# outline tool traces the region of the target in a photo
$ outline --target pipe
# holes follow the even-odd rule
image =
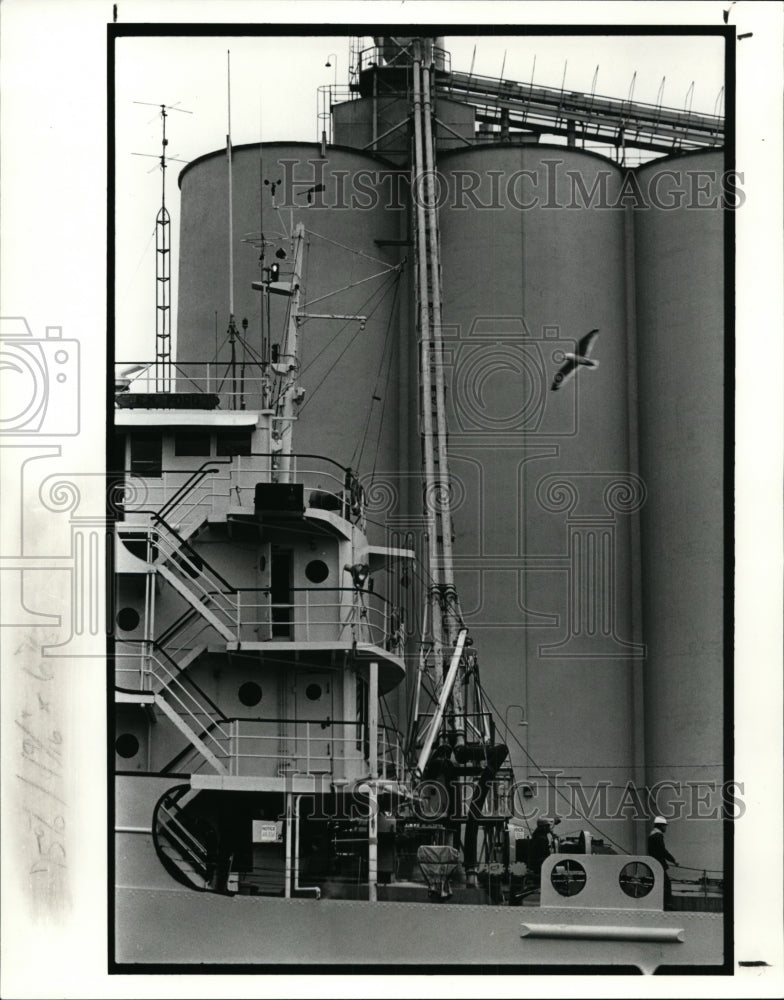
[[[521,937],[532,937],[570,939],[622,940],[668,942],[684,942],[684,932],[683,928],[667,927],[633,927],[618,925],[597,925],[593,926],[561,924],[525,924],[521,924]]]
[[[294,819],[295,823],[294,840],[293,888],[295,893],[313,893],[316,899],[321,899],[321,888],[316,886],[300,886],[299,881],[299,834],[300,830],[299,825],[299,807],[302,796],[294,795]]]
[[[437,537],[438,529],[435,508],[430,501],[435,495],[435,469],[432,449],[433,431],[431,363],[430,352],[430,315],[427,288],[427,268],[424,208],[417,193],[416,184],[422,177],[422,148],[423,144],[421,114],[421,56],[418,42],[413,63],[414,173],[412,191],[415,203],[418,281],[417,292],[420,331],[420,366],[423,455],[425,478],[425,514],[428,538],[428,566],[433,582],[430,587],[431,622],[434,658],[437,668],[441,660],[443,641],[440,593],[441,572]]]
[[[288,791],[285,795],[285,822],[286,828],[285,851],[285,874],[284,897],[288,899],[291,895],[292,857],[292,796]]]

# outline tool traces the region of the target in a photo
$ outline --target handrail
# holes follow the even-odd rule
[[[159,510],[160,516],[165,516],[176,504],[180,502],[180,494],[186,491],[184,495],[188,492],[205,478],[207,474],[220,471],[218,468],[210,468],[211,463],[216,463],[227,465],[231,465],[231,458],[229,457],[222,461],[221,456],[206,462],[197,470],[194,471],[191,476],[169,499]],[[192,480],[198,476],[198,482],[191,487]],[[183,473],[189,470],[182,470]]]
[[[219,892],[225,895],[235,895],[225,890],[214,890],[195,884],[176,863],[170,856],[166,854],[160,841],[159,831],[159,819],[162,808],[168,811],[170,802],[172,807],[176,807],[180,799],[190,790],[190,785],[176,785],[162,794],[155,806],[152,819],[152,836],[155,852],[167,872],[178,882],[195,891],[208,892],[208,891]],[[206,851],[202,866],[206,869]],[[164,823],[160,824],[165,829]]]
[[[198,749],[189,742],[181,749],[168,761],[160,768],[160,774],[168,773],[174,767],[190,754],[199,753]],[[222,722],[231,720],[215,720],[206,727],[207,731],[211,734],[213,730],[219,726]]]
[[[186,678],[188,682],[208,704],[218,716],[218,721],[226,723],[232,720],[225,716],[217,704],[207,695],[190,675],[180,667],[164,648],[160,647],[155,640],[124,638],[120,642],[151,647],[157,653],[161,654],[176,670],[178,677]],[[111,657],[115,658],[134,655],[115,651]],[[146,655],[142,652],[142,656]]]
[[[150,513],[155,523],[159,523],[163,525],[166,530],[173,534],[183,548],[184,548],[216,577],[219,581],[229,592],[236,593],[236,589],[224,579],[222,575],[210,565],[208,561],[190,545],[188,541],[181,536],[178,531],[165,520],[158,512],[152,511],[142,511],[142,513]]]

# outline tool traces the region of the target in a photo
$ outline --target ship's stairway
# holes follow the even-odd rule
[[[231,743],[229,723],[218,707],[187,673],[186,668],[206,650],[205,645],[192,647],[180,664],[163,648],[152,642],[144,642],[139,653],[128,654],[116,653],[117,657],[127,656],[139,663],[139,680],[136,688],[123,687],[116,690],[117,702],[132,703],[157,708],[187,740],[188,749],[193,748],[213,770],[220,774],[227,774]]]
[[[157,803],[153,815],[152,828],[155,851],[166,871],[178,882],[191,889],[207,891],[213,874],[214,834],[210,827],[188,808],[197,793],[187,785],[180,785],[166,791]]]
[[[227,496],[231,489],[231,458],[219,459],[212,460],[196,471],[170,495],[165,504],[159,508],[158,515],[170,525],[174,525],[182,538],[186,540],[194,537],[207,523],[208,517],[215,512],[216,503]]]
[[[177,530],[159,515],[154,515],[154,524],[151,530],[151,543],[156,571],[226,642],[237,641],[239,630],[239,610],[236,590],[199,554]]]

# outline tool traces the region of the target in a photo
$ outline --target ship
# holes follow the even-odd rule
[[[352,39],[350,87],[323,90],[318,142],[232,145],[194,160],[182,171],[177,357],[171,329],[171,221],[165,204],[166,106],[161,106],[163,201],[156,222],[156,349],[154,359],[117,361],[112,502],[115,583],[110,661],[114,691],[114,969],[364,969],[721,968],[726,955],[720,864],[682,870],[670,901],[668,874],[645,848],[651,813],[616,807],[597,820],[585,801],[603,789],[640,801],[678,765],[684,778],[714,778],[721,747],[721,655],[698,638],[721,628],[721,534],[699,514],[723,486],[710,472],[722,436],[694,431],[721,407],[723,206],[691,213],[680,198],[697,172],[724,166],[723,119],[453,71],[442,37]],[[720,858],[724,814],[690,824],[683,843]],[[700,562],[701,605],[683,614],[665,611],[694,587],[688,558]],[[664,162],[673,211],[655,213],[635,200],[655,193]],[[690,680],[683,686],[681,636],[691,642]],[[635,149],[655,158],[629,170],[624,157]],[[220,310],[229,318],[221,345],[211,325]],[[579,211],[552,212],[554,207],[580,195]],[[589,327],[600,374],[586,362]],[[615,159],[589,150],[592,141],[616,149]],[[680,705],[674,709],[666,689],[678,681]],[[690,377],[701,357],[704,391]],[[683,717],[712,720],[687,732]]]

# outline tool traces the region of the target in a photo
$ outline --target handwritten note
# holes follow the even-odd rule
[[[14,719],[18,744],[15,775],[19,788],[19,802],[25,817],[23,855],[33,909],[39,915],[54,916],[69,904],[67,832],[68,804],[66,800],[65,761],[66,747],[60,720],[61,702],[55,661],[43,656],[37,639],[27,638],[15,651],[20,670],[18,677],[19,706]]]

